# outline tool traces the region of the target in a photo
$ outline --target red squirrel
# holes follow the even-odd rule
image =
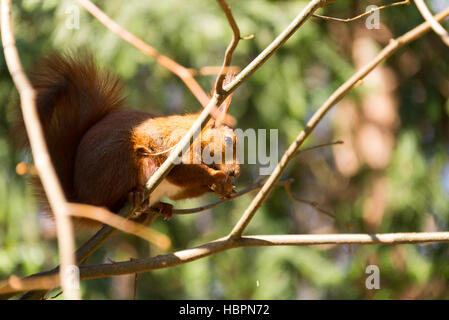
[[[133,206],[141,198],[145,184],[152,175],[168,156],[171,150],[187,132],[199,114],[177,115],[158,117],[146,112],[127,109],[122,85],[119,79],[110,72],[98,68],[91,54],[85,53],[75,55],[54,53],[38,61],[39,69],[31,74],[32,83],[37,92],[37,107],[51,159],[68,201],[105,207],[115,213],[129,200]],[[159,207],[165,217],[171,217],[171,205],[159,203],[160,198],[165,196],[174,200],[197,197],[211,191],[222,197],[229,197],[233,192],[232,178],[239,175],[240,167],[234,157],[233,161],[208,164],[201,162],[195,164],[183,162],[175,166],[150,196],[148,206]],[[211,118],[202,131],[200,143],[201,151],[208,146],[224,152],[230,141],[235,151],[236,137],[231,128]],[[221,105],[220,111],[225,114],[229,105]],[[38,186],[41,200],[46,201],[42,189]]]

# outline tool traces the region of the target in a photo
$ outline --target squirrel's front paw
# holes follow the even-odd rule
[[[172,217],[173,213],[173,205],[168,203],[163,202],[159,202],[153,206],[153,208],[158,210],[160,214],[164,217],[164,220],[168,220]]]
[[[234,188],[231,177],[222,171],[216,171],[212,177],[213,177],[213,182],[209,187],[213,192],[217,194],[222,198],[228,198],[235,194]]]

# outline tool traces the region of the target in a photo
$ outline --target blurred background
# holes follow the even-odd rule
[[[321,208],[333,214],[333,218],[288,197],[284,189],[278,187],[247,228],[247,234],[350,233],[444,231],[449,229],[449,63],[449,50],[435,34],[430,33],[405,47],[374,71],[327,115],[307,141],[306,146],[340,140],[345,144],[306,152],[290,163],[283,178],[293,178],[292,192],[295,196],[319,203]],[[235,249],[183,265],[141,274],[138,283],[137,299],[449,299],[449,244],[425,245],[366,246],[268,247]],[[412,5],[389,8],[380,12],[380,29],[367,29],[364,19],[350,23],[330,22],[312,18],[259,70],[234,95],[230,113],[238,119],[237,128],[279,129],[279,157],[284,152],[313,113],[337,87],[371,59],[394,37],[400,36],[423,21],[412,0]],[[25,70],[31,70],[39,57],[52,50],[60,51],[87,48],[94,52],[100,64],[120,75],[125,81],[129,107],[163,115],[200,111],[199,104],[178,78],[108,30],[73,1],[28,0],[13,2],[13,19],[18,48]],[[39,216],[36,200],[18,163],[29,160],[10,135],[17,115],[18,96],[0,52],[0,280],[12,274],[24,276],[54,267],[59,262],[52,223]],[[191,69],[220,65],[232,32],[216,1],[204,0],[126,1],[110,0],[94,2],[121,25],[164,54]],[[243,35],[255,34],[254,40],[241,41],[233,57],[233,65],[243,67],[271,42],[303,8],[308,1],[228,0]],[[175,217],[168,221],[158,220],[154,227],[173,239],[173,251],[198,245],[228,234],[254,195],[250,194],[202,213]],[[118,232],[87,263],[92,264],[146,257],[164,253],[143,240]],[[133,297],[134,275],[81,282],[83,299],[129,299]],[[348,1],[332,3],[318,13],[343,18],[352,17],[364,12],[367,6],[387,4],[376,0]],[[243,172],[235,185],[241,189],[254,183],[259,173],[258,165],[242,165]],[[365,268],[372,263],[380,267],[380,290],[367,290]],[[212,195],[193,200],[177,202],[175,208],[190,208],[217,200]],[[207,92],[212,86],[216,76],[198,76],[198,81]],[[449,0],[428,0],[434,12],[449,6]],[[80,28],[70,28],[73,15],[79,9]],[[80,232],[76,241],[80,246],[93,232]]]

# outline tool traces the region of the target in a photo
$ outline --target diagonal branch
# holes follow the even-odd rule
[[[429,9],[423,0],[414,0],[417,7],[424,19],[428,22],[435,33],[440,36],[441,40],[448,46],[449,46],[449,34],[433,16]]]
[[[252,61],[236,76],[234,80],[223,88],[225,92],[229,94],[233,92],[257,70],[280,48],[312,15],[317,9],[325,5],[329,2],[336,1],[334,0],[311,0],[308,4],[280,34]]]
[[[240,191],[233,195],[228,198],[221,199],[212,203],[200,206],[195,208],[185,209],[173,209],[173,214],[181,214],[179,215],[198,213],[215,207],[225,202],[234,200],[234,199],[261,188],[266,180],[266,178],[262,178],[264,179],[260,179],[252,185]],[[317,201],[312,201],[301,199],[297,197],[293,196],[290,187],[295,180],[291,178],[286,180],[278,181],[275,186],[283,186],[285,189],[287,194],[292,200],[304,203],[309,205],[313,207],[317,210],[333,218],[335,217],[332,214],[320,208],[319,207]],[[328,146],[343,144],[343,141],[338,140],[333,142],[321,144],[299,150],[296,154],[297,155],[303,154],[304,152],[316,150],[316,149]],[[150,212],[156,209],[149,208]]]
[[[368,74],[377,66],[395,52],[406,44],[417,39],[430,30],[430,23],[426,22],[416,27],[402,36],[396,39],[392,39],[388,45],[369,63],[357,72],[334,92],[314,114],[307,123],[304,130],[300,132],[295,141],[289,147],[282,157],[280,161],[267,181],[246,210],[230,234],[230,237],[235,238],[240,237],[258,209],[267,198],[278,180],[295,154],[299,149],[306,139],[329,110],[350,90],[362,79]],[[440,21],[449,15],[449,7],[434,17]]]
[[[57,231],[58,245],[62,269],[60,276],[63,288],[66,293],[66,299],[80,299],[79,289],[79,282],[70,283],[68,271],[72,269],[75,264],[75,260],[73,254],[75,246],[73,230],[69,215],[69,211],[63,191],[51,162],[36,108],[36,93],[32,86],[23,69],[15,43],[14,35],[12,30],[11,13],[11,0],[2,0],[1,5],[1,30],[4,53],[7,66],[20,95],[21,106],[24,122],[29,139],[34,160],[47,197],[55,216]]]
[[[191,144],[191,140],[196,138],[200,132],[202,127],[207,121],[212,108],[220,106],[222,102],[259,68],[263,65],[265,61],[271,57],[306,20],[310,17],[313,12],[327,2],[327,0],[312,0],[283,32],[260,54],[244,69],[236,77],[233,81],[225,87],[222,93],[215,92],[210,101],[185,136],[184,136],[158,170],[154,173],[146,184],[147,193],[150,194],[164,178],[174,166],[178,157],[189,148]]]
[[[146,184],[146,188],[149,194],[153,191],[173,167],[177,158],[190,147],[192,138],[196,138],[202,127],[207,121],[209,114],[214,107],[220,106],[224,100],[259,68],[263,65],[263,63],[277,51],[282,45],[311,15],[314,11],[328,1],[325,0],[312,0],[285,30],[257,57],[243,70],[236,77],[230,84],[228,84],[222,93],[215,92],[210,101],[185,136],[181,140],[176,147],[158,170],[154,173]]]
[[[363,13],[351,18],[339,18],[314,14],[313,13],[313,17],[322,19],[328,21],[333,21],[342,22],[346,23],[355,21],[371,14],[377,11],[379,11],[390,7],[404,5],[408,5],[410,4],[410,0],[404,0],[402,1],[401,1],[377,7]]]
[[[155,49],[147,44],[139,38],[122,27],[108,16],[100,9],[89,0],[77,0],[78,3],[85,8],[88,12],[109,29],[130,44],[148,56],[153,57],[161,65],[179,77],[186,85],[194,95],[203,107],[207,105],[209,101],[209,97],[208,96],[199,85],[187,68],[184,67],[173,60],[161,54]]]
[[[120,231],[133,234],[155,245],[163,250],[169,249],[171,245],[171,241],[169,237],[155,230],[151,229],[146,226],[128,219],[125,219],[119,215],[113,213],[105,208],[79,203],[69,203],[70,213],[73,216],[81,218],[85,218],[97,221],[103,224],[108,225]]]
[[[228,198],[221,199],[216,201],[209,204],[203,205],[199,207],[187,209],[174,209],[172,214],[181,214],[179,215],[198,213],[215,207],[225,202],[231,201],[239,197],[256,190],[260,189],[263,185],[263,180],[260,180],[252,185],[240,191],[233,195]],[[286,179],[288,180],[278,181],[276,186],[286,186],[292,183],[294,179]]]

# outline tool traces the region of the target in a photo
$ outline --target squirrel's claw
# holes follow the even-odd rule
[[[173,213],[173,205],[168,203],[162,202],[158,202],[153,208],[157,209],[162,216],[164,217],[164,220],[168,220],[172,217]]]

